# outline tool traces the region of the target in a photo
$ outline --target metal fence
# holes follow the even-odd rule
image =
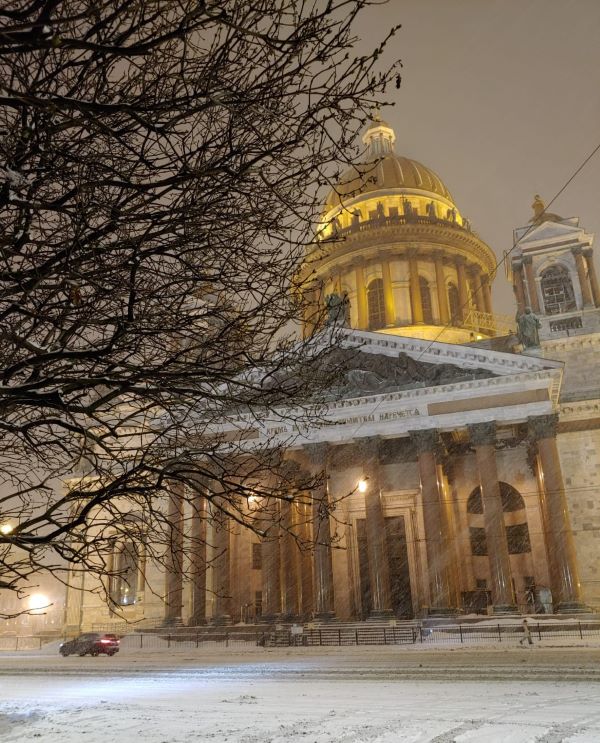
[[[121,638],[121,650],[145,649],[149,650],[186,648],[235,647],[253,647],[261,644],[262,633],[246,633],[242,634],[224,631],[211,633],[202,632],[198,633],[191,632],[187,633],[178,632],[168,633],[133,633]]]
[[[48,637],[42,636],[30,636],[0,635],[0,650],[37,650],[42,648],[43,644],[51,641]]]
[[[462,644],[472,642],[513,642],[524,637],[523,624],[499,624],[462,624],[420,628],[418,641],[422,642]],[[580,640],[589,637],[600,637],[600,622],[542,622],[528,621],[529,631],[533,640],[553,639],[560,638]]]
[[[122,636],[121,650],[152,650],[186,648],[235,647],[239,648],[262,647],[291,647],[389,645],[465,644],[515,643],[524,637],[523,624],[483,623],[448,624],[427,627],[417,623],[407,623],[395,625],[346,625],[333,623],[312,628],[297,627],[268,631],[243,631],[238,628],[193,631],[131,632]],[[581,642],[586,638],[600,638],[600,621],[563,622],[529,621],[528,625],[533,641],[562,638]],[[58,639],[45,636],[22,636],[0,635],[0,650],[39,650],[46,643]]]
[[[331,646],[390,645],[490,643],[515,642],[524,637],[523,623],[515,624],[462,624],[425,627],[420,625],[404,626],[344,627],[326,626],[319,628],[305,630],[299,635],[287,630],[282,630],[263,634],[258,641],[268,647],[285,646]],[[568,623],[528,622],[529,630],[533,641],[555,638],[568,638],[574,640],[582,640],[588,637],[600,637],[600,622],[572,622]]]

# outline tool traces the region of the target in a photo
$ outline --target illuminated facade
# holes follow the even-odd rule
[[[453,343],[470,342],[506,332],[510,319],[493,316],[491,290],[496,264],[494,253],[472,230],[469,221],[463,216],[443,182],[433,171],[416,161],[396,154],[394,150],[395,136],[393,129],[379,119],[371,123],[363,137],[367,156],[362,164],[347,171],[329,194],[315,247],[306,262],[314,280],[312,288],[315,304],[332,294],[346,297],[350,307],[349,326],[358,329]]]
[[[315,303],[348,296],[350,313],[340,344],[352,352],[353,363],[332,392],[324,417],[330,423],[299,434],[283,427],[275,432],[256,426],[256,441],[294,442],[287,452],[287,464],[303,474],[326,471],[324,486],[294,502],[272,503],[280,538],[261,541],[232,521],[206,519],[210,505],[200,496],[193,509],[172,493],[167,518],[175,526],[174,551],[164,565],[126,561],[128,580],[113,587],[123,615],[130,620],[175,624],[420,618],[469,614],[580,613],[600,608],[600,571],[596,538],[600,530],[600,388],[592,371],[600,364],[600,295],[592,261],[592,238],[576,221],[546,214],[536,199],[532,223],[516,231],[518,246],[511,254],[511,272],[519,314],[531,306],[538,316],[539,342],[522,345],[514,334],[491,341],[505,329],[492,312],[490,285],[495,269],[494,255],[472,230],[438,177],[430,169],[393,153],[394,132],[378,120],[366,131],[367,160],[359,170],[346,174],[330,194],[316,245],[306,259]],[[67,604],[67,630],[88,629],[121,620],[95,594],[71,589]],[[300,550],[293,534],[314,542],[313,550]]]

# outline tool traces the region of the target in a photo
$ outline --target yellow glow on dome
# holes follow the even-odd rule
[[[330,193],[310,253],[302,272],[312,294],[311,303],[322,303],[333,293],[345,297],[346,321],[353,329],[459,344],[471,343],[504,333],[502,321],[493,314],[491,288],[496,266],[496,256],[471,228],[470,223],[459,210],[445,184],[434,171],[415,160],[394,153],[396,135],[390,125],[378,118],[368,126],[363,138],[367,148],[364,161],[346,172]],[[311,332],[311,313],[307,310],[305,332]]]

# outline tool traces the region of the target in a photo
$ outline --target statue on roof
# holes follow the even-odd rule
[[[532,204],[532,208],[534,212],[534,221],[537,221],[541,219],[544,213],[545,209],[545,205],[538,194],[535,194],[534,200]]]
[[[347,322],[348,308],[349,300],[346,292],[342,297],[336,292],[326,295],[325,304],[327,311],[326,325],[332,325],[345,326]]]
[[[541,324],[539,319],[532,311],[530,307],[526,307],[524,312],[517,315],[517,335],[520,342],[524,348],[534,348],[540,346],[539,331]]]

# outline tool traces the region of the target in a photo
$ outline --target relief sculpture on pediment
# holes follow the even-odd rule
[[[331,390],[331,395],[335,398],[429,387],[495,376],[487,370],[469,368],[465,369],[453,364],[445,363],[435,364],[414,359],[406,353],[399,353],[396,357],[379,354],[371,354],[353,350],[335,349],[322,362],[336,366],[340,369],[339,382]]]

